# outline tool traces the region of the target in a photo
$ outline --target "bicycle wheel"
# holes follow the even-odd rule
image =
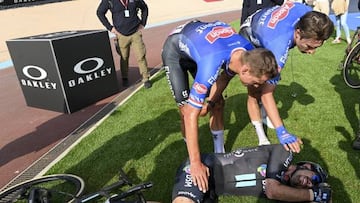
[[[36,195],[41,197],[34,197],[37,198],[46,198],[50,202],[68,202],[72,201],[82,193],[85,185],[83,180],[79,177],[74,175],[68,174],[55,174],[41,177],[26,181],[11,187],[5,190],[0,193],[0,202],[28,202],[29,198],[33,198],[36,190]]]
[[[345,60],[344,64],[343,73],[343,77],[345,82],[349,87],[354,88],[360,88],[360,42],[358,42],[350,51]]]

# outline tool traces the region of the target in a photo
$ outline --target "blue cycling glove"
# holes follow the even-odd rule
[[[296,142],[297,138],[296,136],[291,134],[286,130],[284,126],[279,126],[281,127],[276,128],[276,133],[279,140],[282,145],[286,144],[290,144]]]

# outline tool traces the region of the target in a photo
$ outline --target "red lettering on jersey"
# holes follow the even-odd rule
[[[193,87],[198,94],[206,94],[207,92],[207,87],[203,84],[202,84],[195,82],[193,85]]]
[[[205,39],[211,43],[211,44],[215,42],[217,39],[222,38],[227,38],[233,35],[234,35],[235,31],[232,27],[227,27],[217,26],[219,27],[215,27],[206,35]]]
[[[268,23],[268,27],[274,29],[279,22],[284,19],[285,19],[292,7],[293,8],[295,6],[293,2],[288,2],[283,5],[284,6],[279,7],[279,9],[275,10],[271,15],[271,17]]]

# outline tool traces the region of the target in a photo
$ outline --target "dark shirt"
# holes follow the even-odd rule
[[[132,35],[134,33],[138,30],[140,24],[145,27],[147,21],[148,13],[148,7],[143,0],[101,0],[101,1],[97,9],[97,15],[102,24],[106,27],[107,30],[111,31],[113,27],[122,34],[126,36]],[[109,21],[105,15],[109,9],[112,15],[113,26]],[[128,2],[127,9],[122,3]],[[141,11],[141,20],[138,16],[139,11]],[[127,11],[128,9],[128,16],[126,16]]]
[[[284,184],[284,175],[293,159],[293,155],[291,151],[286,151],[282,145],[278,144],[251,147],[243,147],[229,153],[209,154],[202,154],[201,158],[202,162],[210,169],[209,184],[209,190],[207,194],[199,190],[198,186],[193,183],[190,173],[190,164],[189,160],[183,163],[178,169],[175,180],[175,184],[173,190],[173,200],[178,196],[182,196],[190,198],[195,202],[209,202],[202,200],[207,200],[209,194],[224,195],[230,195],[241,196],[246,195],[262,197],[266,197],[265,193],[266,185],[266,179],[273,179]]]
[[[246,18],[252,14],[256,11],[263,8],[270,7],[277,5],[282,5],[284,1],[285,0],[243,0],[243,4],[242,9],[241,19],[240,23],[242,24],[246,19]]]

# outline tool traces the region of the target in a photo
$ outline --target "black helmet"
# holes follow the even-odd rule
[[[319,164],[309,161],[301,161],[296,163],[297,168],[294,172],[298,170],[299,169],[307,169],[309,170],[307,167],[304,167],[305,164],[309,164],[311,166],[310,170],[312,171],[315,172],[316,175],[313,177],[312,178],[314,184],[316,184],[326,182],[327,178],[328,178],[328,174],[326,170],[322,168]]]

